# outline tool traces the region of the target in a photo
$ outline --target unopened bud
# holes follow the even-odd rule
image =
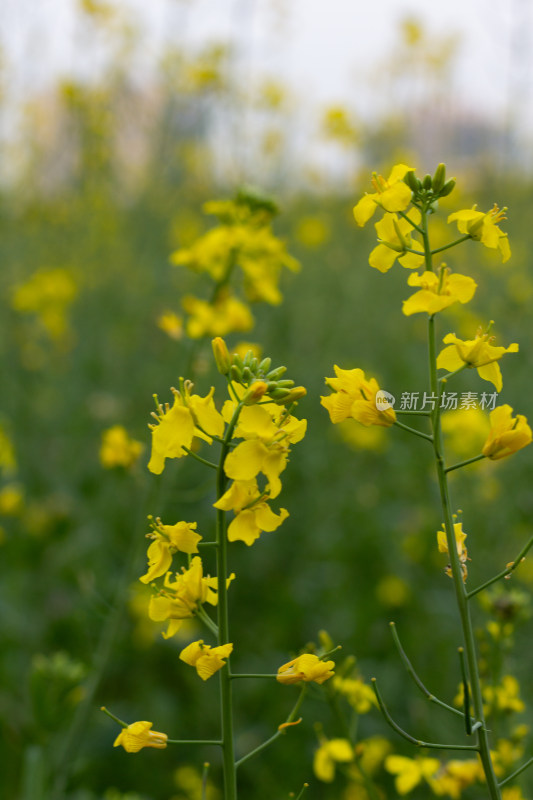
[[[445,183],[446,167],[444,163],[440,163],[437,168],[434,175],[432,181],[432,185],[433,191],[435,194],[439,194]]]
[[[231,380],[235,382],[240,383],[241,381],[241,371],[237,365],[236,364],[232,364],[230,368],[229,375]]]
[[[420,184],[419,180],[415,176],[414,170],[409,170],[404,177],[404,181],[412,191],[416,193],[420,188]]]
[[[246,405],[252,405],[256,403],[264,396],[267,391],[268,387],[267,383],[264,381],[256,381],[251,384],[243,398],[243,403]]]
[[[262,372],[263,374],[267,372],[270,368],[271,364],[271,358],[267,357],[260,362],[258,369],[258,371]]]
[[[227,375],[229,372],[232,365],[232,361],[229,355],[228,349],[224,340],[220,337],[217,337],[212,340],[213,353],[218,371],[223,375]]]
[[[249,367],[251,367],[254,356],[253,357],[253,352],[252,350],[248,350],[245,355],[243,359],[243,365]]]
[[[286,392],[283,397],[278,397],[274,400],[277,404],[288,405],[301,399],[307,394],[307,390],[303,386],[299,386],[289,390],[276,390],[279,392]]]
[[[428,190],[432,188],[432,179],[431,175],[427,174],[423,177],[422,185],[425,190]]]
[[[440,191],[439,194],[440,197],[444,197],[450,194],[453,190],[456,184],[456,180],[452,178],[446,182]]]
[[[285,373],[287,368],[285,366],[281,366],[269,372],[265,377],[270,381],[275,381],[281,378],[284,373]]]

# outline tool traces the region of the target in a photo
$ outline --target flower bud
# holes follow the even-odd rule
[[[217,337],[212,340],[213,352],[217,368],[222,375],[226,375],[229,373],[232,363],[225,341],[221,337]]]
[[[271,358],[269,357],[265,357],[260,363],[258,369],[258,371],[262,372],[263,374],[267,372],[270,368],[271,364]]]
[[[441,190],[445,184],[446,167],[444,163],[440,163],[437,168],[434,175],[432,180],[432,184],[433,192],[436,194],[440,193]]]
[[[267,391],[268,387],[266,381],[254,381],[248,389],[246,393],[243,398],[243,403],[246,405],[252,405],[259,401],[263,397]]]
[[[428,190],[432,188],[432,179],[431,175],[427,174],[426,174],[423,179],[422,184],[423,189]]]
[[[280,405],[288,405],[292,403],[297,401],[302,398],[307,394],[307,390],[303,386],[299,386],[287,391],[282,389],[276,390],[279,392],[288,392],[282,397],[277,397],[275,400],[276,403]]]
[[[281,366],[271,371],[265,376],[267,380],[272,381],[276,381],[281,378],[284,373],[285,373],[287,368],[285,366]]]
[[[232,364],[230,368],[229,375],[231,380],[237,383],[241,383],[241,372],[239,368],[236,364]]]
[[[439,192],[439,197],[444,197],[450,194],[453,190],[456,184],[456,180],[452,178],[446,182],[442,188]]]
[[[412,191],[416,193],[420,190],[421,186],[420,182],[415,175],[414,170],[409,170],[404,177],[404,181]]]

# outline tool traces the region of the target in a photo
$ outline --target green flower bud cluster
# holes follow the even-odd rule
[[[414,196],[412,201],[432,204],[442,197],[449,195],[454,189],[456,182],[454,178],[446,180],[446,165],[440,162],[433,176],[427,174],[421,180],[415,176],[414,171],[410,171],[406,173],[404,180],[412,191]]]
[[[229,370],[230,379],[248,388],[251,402],[255,402],[265,395],[274,402],[285,405],[296,400],[305,395],[306,391],[303,387],[295,387],[294,380],[282,378],[286,371],[286,366],[281,366],[271,369],[271,359],[269,357],[259,360],[250,349],[242,359],[238,354],[233,354],[233,360]]]

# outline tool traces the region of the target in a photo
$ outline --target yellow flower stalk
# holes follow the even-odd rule
[[[497,362],[504,354],[518,352],[519,348],[518,344],[514,343],[507,348],[490,344],[495,339],[487,333],[483,333],[479,329],[474,340],[461,340],[452,333],[445,336],[443,342],[449,346],[443,349],[437,359],[437,368],[452,372],[464,366],[477,369],[479,376],[483,379],[493,383],[497,391],[501,391],[503,384],[500,367]]]
[[[512,416],[513,409],[507,404],[495,408],[490,414],[491,429],[482,450],[483,455],[492,460],[497,460],[509,456],[531,443],[532,439],[532,431],[524,415]]]
[[[139,721],[131,724],[121,730],[114,743],[113,747],[122,746],[128,753],[135,753],[145,747],[150,747],[159,749],[163,749],[167,747],[168,734],[163,733],[151,730],[153,723],[146,721]]]
[[[321,404],[328,410],[332,423],[339,423],[349,418],[353,418],[366,426],[375,425],[386,427],[393,425],[396,420],[396,415],[393,407],[383,408],[378,408],[376,401],[376,395],[380,389],[377,381],[373,378],[366,380],[364,371],[360,369],[344,370],[335,365],[334,370],[336,374],[336,378],[326,378],[326,384],[335,391],[331,396],[321,396]]]
[[[179,656],[181,660],[190,665],[195,667],[200,678],[205,681],[225,665],[225,659],[230,655],[233,650],[233,644],[230,643],[215,647],[204,644],[203,639],[192,643],[182,650]]]
[[[293,684],[303,682],[314,682],[321,684],[334,675],[335,662],[330,660],[326,661],[320,660],[316,655],[306,653],[279,667],[277,677],[277,681],[284,684]]]
[[[496,204],[488,213],[477,211],[477,204],[470,209],[463,209],[448,216],[448,223],[455,221],[461,233],[470,235],[472,239],[482,242],[486,247],[499,250],[502,258],[502,262],[506,262],[512,255],[507,235],[500,230],[498,223],[505,219],[505,208],[500,210]]]
[[[475,281],[470,277],[454,273],[450,274],[445,268],[442,275],[430,271],[426,271],[420,275],[415,273],[410,275],[407,282],[411,286],[421,288],[403,303],[402,310],[406,316],[423,312],[432,315],[448,307],[456,302],[464,304],[471,300],[477,287]]]
[[[404,164],[397,164],[393,168],[388,178],[386,179],[374,172],[372,176],[372,184],[375,191],[369,194],[365,194],[354,207],[353,212],[356,223],[362,228],[372,216],[378,206],[389,212],[396,212],[403,211],[410,205],[412,193],[410,188],[404,183],[403,179],[407,173],[414,169]]]
[[[322,781],[328,783],[333,782],[335,775],[335,769],[336,763],[348,763],[354,760],[354,751],[352,746],[347,739],[336,738],[323,742],[315,752],[313,763],[313,770],[317,778]]]

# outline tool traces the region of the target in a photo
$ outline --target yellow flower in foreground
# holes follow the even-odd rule
[[[512,417],[512,408],[506,404],[495,408],[490,414],[491,429],[482,450],[483,455],[493,460],[506,457],[528,445],[532,440],[532,432],[525,416],[517,415],[516,419]]]
[[[189,569],[182,569],[182,573],[176,573],[174,582],[170,573],[165,574],[164,587],[158,594],[151,596],[148,613],[150,618],[154,621],[170,621],[166,632],[162,634],[164,638],[169,638],[175,634],[183,624],[183,620],[194,616],[197,609],[201,604],[208,603],[214,606],[218,604],[218,579],[203,575],[203,565],[200,557],[196,556],[191,561]],[[227,580],[228,586],[235,576],[232,574]]]
[[[158,413],[152,413],[158,424],[149,425],[152,431],[152,450],[148,468],[152,473],[159,474],[164,470],[166,458],[179,458],[187,454],[185,448],[190,449],[192,441],[195,436],[211,443],[213,436],[221,436],[224,430],[224,420],[215,407],[213,398],[214,388],[204,398],[191,393],[192,383],[185,381],[182,393],[173,388],[174,402],[171,408],[167,402],[164,407],[158,404]]]
[[[323,661],[313,654],[306,653],[281,666],[278,670],[277,679],[280,683],[287,684],[292,684],[302,682],[314,682],[321,684],[334,675],[333,669],[335,666],[335,661]]]
[[[145,747],[151,747],[159,749],[163,749],[167,747],[168,734],[151,730],[153,723],[146,721],[139,721],[129,725],[121,730],[114,743],[114,747],[122,745],[126,752],[133,753],[137,752]]]
[[[124,427],[120,425],[116,425],[106,430],[102,434],[102,442],[99,455],[101,463],[104,468],[111,468],[119,466],[126,467],[132,466],[137,460],[144,447],[142,443],[131,438]]]
[[[408,793],[413,789],[424,779],[428,780],[432,778],[438,770],[440,766],[439,760],[434,758],[420,758],[412,759],[407,757],[396,755],[388,755],[385,761],[385,769],[396,776],[395,781],[395,785],[396,789],[400,795],[404,795]]]
[[[467,535],[462,529],[462,523],[454,523],[454,536],[455,536],[457,552],[461,566],[462,571],[463,581],[466,581],[467,575],[467,568],[466,563],[468,559],[467,549],[464,545]],[[443,524],[443,528],[437,532],[438,550],[442,553],[449,553],[446,532]],[[448,564],[446,568],[446,573],[451,577],[452,575],[451,568]]]
[[[474,340],[461,340],[453,334],[448,334],[443,341],[450,346],[442,350],[437,359],[437,368],[452,372],[464,366],[476,368],[481,378],[493,383],[497,391],[501,391],[503,383],[500,369],[497,362],[504,354],[518,352],[519,348],[518,344],[514,343],[507,348],[490,344],[493,339],[488,333],[483,333],[479,329]]]
[[[162,524],[159,517],[153,527],[153,532],[147,535],[154,540],[150,545],[147,552],[149,571],[140,578],[141,582],[148,583],[165,574],[171,566],[172,554],[177,551],[189,554],[198,553],[197,544],[203,537],[196,533],[197,522],[189,523],[182,521],[172,526]]]
[[[371,251],[369,258],[369,265],[384,273],[388,271],[393,265],[397,258],[403,267],[413,269],[420,267],[424,262],[424,256],[414,253],[406,252],[407,248],[420,250],[423,246],[411,237],[413,226],[406,220],[392,213],[386,213],[381,221],[377,222],[375,226],[378,237],[380,243]],[[409,215],[410,219],[417,225],[420,221],[421,216],[418,209],[412,209]]]
[[[278,516],[271,510],[266,501],[269,497],[259,491],[256,478],[244,481],[234,481],[224,495],[213,506],[224,511],[233,510],[236,515],[228,527],[227,536],[229,541],[243,541],[250,546],[257,540],[263,531],[271,532],[277,529],[289,515],[288,511],[282,507]]]
[[[316,777],[323,782],[331,782],[334,780],[336,763],[346,763],[351,762],[354,758],[354,753],[350,742],[346,739],[337,738],[328,741],[324,741],[314,754],[313,769]]]
[[[412,192],[402,179],[410,171],[414,169],[404,164],[397,164],[393,168],[387,180],[374,172],[372,176],[372,184],[375,192],[363,196],[356,205],[353,210],[355,221],[362,228],[373,215],[378,205],[388,212],[404,211],[410,205]]]
[[[458,274],[449,274],[447,269],[441,279],[437,274],[430,271],[420,274],[411,274],[408,279],[408,285],[420,287],[419,291],[403,302],[402,312],[408,316],[416,313],[425,312],[432,315],[448,307],[456,302],[466,303],[471,300],[478,286],[472,278]]]
[[[386,427],[393,425],[396,420],[396,415],[392,407],[378,408],[376,396],[380,390],[377,381],[373,378],[367,380],[362,369],[344,370],[335,365],[336,378],[326,378],[326,383],[335,393],[326,397],[321,397],[321,404],[328,410],[332,423],[339,423],[351,417],[366,426],[375,425]]]
[[[199,676],[205,681],[225,665],[224,659],[230,655],[233,649],[233,644],[230,643],[216,647],[212,647],[208,645],[204,645],[203,639],[192,643],[182,650],[179,656],[181,660],[190,665],[195,667]]]
[[[495,205],[488,213],[478,211],[475,204],[472,209],[463,209],[448,216],[448,223],[456,221],[460,232],[464,234],[469,234],[474,240],[481,241],[486,247],[499,250],[504,263],[512,256],[507,235],[499,229],[498,223],[505,219],[505,208],[501,210]]]

